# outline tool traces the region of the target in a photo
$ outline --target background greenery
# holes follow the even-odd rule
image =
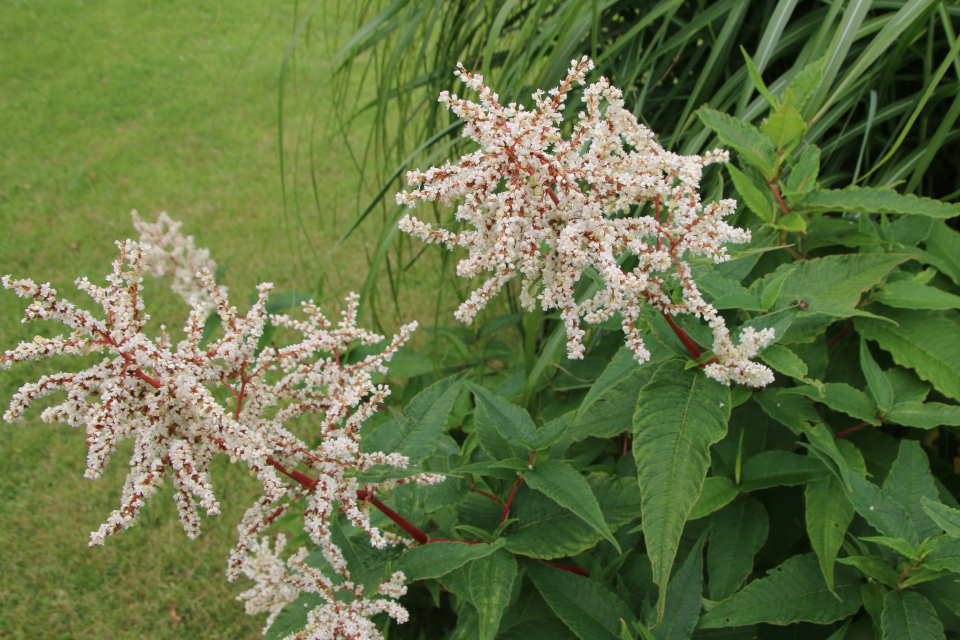
[[[323,197],[323,213],[305,221],[309,238],[285,212],[279,171],[277,98],[281,63],[300,8],[294,3],[163,2],[148,6],[119,2],[17,2],[0,5],[0,272],[52,282],[62,294],[80,302],[71,280],[83,274],[98,282],[116,255],[113,241],[134,235],[128,212],[135,207],[147,220],[166,210],[226,268],[226,281],[242,308],[256,282],[274,281],[279,289],[314,288],[316,255],[365,191],[350,164],[342,161],[322,122],[313,127],[314,140],[324,151],[314,155],[315,182]],[[125,471],[123,449],[100,481],[83,481],[84,435],[67,427],[39,423],[36,412],[19,424],[0,426],[0,638],[258,638],[262,620],[247,617],[232,599],[245,585],[225,583],[223,573],[236,522],[252,498],[249,477],[222,466],[217,480],[225,514],[204,522],[204,534],[192,543],[182,534],[169,494],[148,505],[143,526],[101,548],[87,549],[87,536],[116,506]],[[318,7],[317,22],[329,39],[317,39],[303,50],[311,54],[287,78],[287,186],[308,177],[295,178],[299,116],[315,88],[321,88],[326,50],[349,22],[332,4]],[[6,349],[40,331],[59,332],[55,326],[19,325],[23,304],[5,291],[0,306],[1,348]],[[340,257],[328,297],[341,297],[348,287],[358,287],[367,266],[360,242]],[[184,319],[182,303],[161,283],[148,282],[148,305],[156,320],[175,326]],[[70,362],[21,367],[0,377],[3,404],[25,379]]]

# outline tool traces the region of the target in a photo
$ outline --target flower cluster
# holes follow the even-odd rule
[[[532,311],[538,298],[544,310],[559,309],[566,328],[568,357],[581,359],[584,353],[582,321],[598,324],[620,313],[627,343],[640,363],[650,359],[636,324],[644,301],[666,315],[690,314],[708,321],[713,331],[715,360],[705,370],[714,379],[760,387],[774,380],[770,369],[748,360],[775,338],[770,330],[742,336],[739,347],[732,342],[723,318],[705,301],[691,275],[687,257],[704,257],[718,263],[729,259],[724,244],[749,242],[750,232],[730,225],[722,219],[734,211],[737,203],[729,199],[703,205],[698,192],[704,165],[728,160],[727,153],[718,149],[704,156],[684,156],[666,151],[624,105],[621,92],[603,78],[585,88],[582,99],[587,109],[581,113],[568,140],[561,137],[562,108],[574,84],[586,85],[585,74],[594,64],[586,58],[573,62],[564,83],[546,93],[535,92],[533,110],[514,103],[504,106],[479,75],[468,73],[460,64],[456,75],[480,96],[477,104],[443,91],[438,99],[464,121],[463,135],[479,143],[480,149],[461,158],[458,164],[408,172],[407,181],[417,189],[397,194],[397,203],[415,207],[419,201],[437,201],[449,205],[462,198],[455,216],[474,227],[459,233],[436,228],[409,215],[400,220],[400,229],[427,242],[467,248],[469,255],[458,263],[457,274],[469,278],[487,270],[493,274],[457,309],[456,318],[468,323],[509,280],[521,277],[520,304]],[[592,297],[579,303],[575,298],[574,287],[589,267],[598,273],[603,286]],[[652,215],[632,215],[638,205],[650,207]],[[637,263],[631,270],[622,268],[626,256],[633,256]]]
[[[13,363],[58,355],[102,355],[98,362],[79,372],[50,374],[20,387],[2,418],[17,421],[36,399],[63,390],[67,399],[42,411],[42,420],[86,428],[88,450],[86,478],[98,478],[121,440],[135,441],[120,505],[91,536],[90,545],[103,544],[106,537],[135,524],[145,501],[170,478],[181,524],[191,539],[200,533],[199,507],[211,516],[220,513],[208,468],[215,454],[225,454],[234,463],[243,461],[262,486],[263,495],[244,515],[227,571],[230,580],[245,572],[261,584],[287,585],[248,597],[252,610],[276,612],[303,590],[321,594],[328,602],[315,616],[327,635],[296,635],[300,638],[367,638],[379,636],[357,620],[383,610],[400,620],[406,615],[395,602],[403,576],[395,576],[384,583],[383,598],[364,599],[361,586],[352,583],[342,552],[332,540],[329,522],[339,512],[353,525],[364,529],[378,548],[398,540],[371,525],[369,510],[376,489],[404,482],[436,483],[443,476],[420,475],[382,483],[362,483],[357,477],[375,465],[404,469],[408,461],[404,455],[360,451],[360,426],[390,393],[387,387],[372,383],[373,373],[386,373],[386,363],[417,327],[415,322],[403,327],[383,351],[348,365],[345,360],[352,343],[375,344],[384,338],[357,327],[358,296],[351,294],[339,323],[328,321],[313,302],[302,303],[303,320],[265,312],[271,284],[260,284],[256,304],[242,317],[206,269],[197,274],[203,293],[216,306],[223,336],[203,344],[206,309],[202,298],[193,298],[183,338],[175,344],[162,326],[159,338],[151,339],[143,333],[148,321],[141,286],[152,252],[150,246],[129,240],[116,243],[121,251],[103,288],[81,277],[75,284],[103,309],[102,319],[57,296],[55,289],[26,279],[1,278],[3,286],[30,300],[24,320],[59,320],[70,333],[22,343],[0,358],[0,368],[9,368]],[[304,528],[336,575],[331,577],[303,565],[301,550],[285,571],[278,570],[258,536],[299,498],[304,498]],[[306,414],[319,414],[319,446],[310,446],[282,425]],[[300,334],[302,341],[280,348],[262,344],[267,322]],[[354,604],[343,606],[343,590],[354,594]],[[279,474],[295,479],[298,484],[287,485]]]
[[[181,222],[174,220],[165,212],[160,213],[155,223],[149,223],[142,220],[136,210],[131,210],[133,227],[140,233],[140,243],[147,246],[145,260],[150,266],[152,275],[160,277],[171,273],[170,288],[188,303],[195,299],[200,300],[208,314],[215,309],[216,305],[196,277],[197,273],[203,271],[215,274],[217,267],[216,262],[212,260],[208,248],[196,248],[193,236],[185,236],[180,233]],[[226,293],[226,287],[220,287]]]

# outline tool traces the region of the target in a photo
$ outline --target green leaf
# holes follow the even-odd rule
[[[816,186],[820,165],[820,149],[814,145],[810,145],[801,155],[796,165],[792,169],[788,178],[786,188],[788,192],[795,193],[807,192],[811,190]]]
[[[576,413],[577,420],[596,403],[615,393],[614,389],[628,376],[640,371],[640,367],[634,357],[633,352],[625,346],[619,349],[610,360],[602,373],[590,387],[584,399]]]
[[[479,640],[492,640],[496,636],[505,610],[509,603],[518,569],[514,556],[502,548],[493,553],[470,563],[468,575],[469,585],[472,596],[472,602],[479,614]]]
[[[804,134],[807,125],[800,113],[789,102],[785,102],[779,108],[763,121],[760,128],[771,139],[778,150],[782,150],[788,147]]]
[[[460,542],[433,542],[411,548],[396,559],[393,564],[394,570],[401,571],[406,575],[408,582],[441,577],[457,569],[471,561],[488,556],[504,546],[505,540],[499,539],[490,545],[485,543],[471,544]]]
[[[960,233],[948,226],[944,222],[940,222],[935,225],[925,243],[927,252],[939,260],[940,266],[937,266],[956,283],[960,285]]]
[[[283,608],[263,637],[266,640],[279,640],[293,634],[306,626],[308,614],[311,610],[322,604],[323,600],[320,595],[313,593],[303,593]]]
[[[926,497],[932,500],[937,499],[938,493],[929,469],[928,460],[919,443],[913,441],[901,440],[898,455],[883,484],[883,489],[890,497],[903,506],[916,531],[919,540],[940,535],[940,528],[922,509],[921,498]]]
[[[740,492],[731,479],[724,476],[712,476],[705,479],[700,496],[689,515],[687,520],[695,520],[710,515],[730,503]]]
[[[572,420],[566,434],[575,441],[580,441],[592,436],[604,438],[611,437],[630,431],[637,398],[642,387],[648,382],[656,368],[655,364],[651,367],[638,367],[636,371],[628,375],[593,399],[592,403]]]
[[[911,545],[918,544],[919,540],[915,529],[904,507],[884,491],[869,481],[855,474],[847,474],[848,491],[847,496],[857,511],[865,520],[882,534],[889,537],[906,539]]]
[[[399,453],[409,457],[409,465],[415,465],[433,453],[439,444],[448,416],[459,393],[462,382],[467,374],[465,372],[440,380],[415,396],[407,407],[405,416],[399,417],[397,421],[388,423],[375,430],[364,439],[364,451],[381,451],[385,453]]]
[[[553,459],[548,459],[540,462],[532,469],[525,472],[524,477],[528,485],[574,513],[601,534],[620,552],[620,547],[607,526],[596,498],[584,477],[566,462]]]
[[[886,561],[879,557],[875,556],[853,556],[849,557],[841,558],[837,561],[842,564],[853,566],[860,570],[865,576],[895,589],[899,587],[899,577],[897,573]]]
[[[762,393],[754,394],[753,398],[771,418],[785,425],[797,435],[803,434],[810,424],[820,422],[820,417],[812,403],[800,395],[789,393],[784,389],[767,389]]]
[[[620,640],[621,619],[632,626],[637,622],[629,607],[615,595],[593,580],[534,561],[524,560],[523,564],[527,574],[550,607],[563,622],[582,640]]]
[[[943,310],[960,308],[960,297],[949,293],[940,289],[909,281],[902,280],[887,283],[873,299],[891,307],[910,309],[920,309]]]
[[[792,274],[792,270],[785,270],[765,286],[761,295],[761,306],[765,311],[769,311],[779,296],[784,280]]]
[[[909,401],[896,404],[886,416],[886,420],[897,424],[924,429],[932,429],[943,425],[954,426],[960,426],[960,407],[941,403]]]
[[[883,601],[883,611],[881,621],[883,640],[945,640],[943,627],[931,603],[922,595],[914,591],[906,590],[901,593],[894,590],[887,593]]]
[[[857,320],[856,325],[861,335],[868,339],[878,342],[881,348],[889,352],[897,364],[914,369],[919,377],[932,383],[937,390],[949,397],[960,400],[960,326],[942,314],[935,311],[886,309],[884,316],[896,322],[897,326],[867,318]]]
[[[795,233],[802,233],[806,231],[806,218],[795,212],[793,212],[781,218],[772,226],[777,229],[781,229]]]
[[[573,412],[571,412],[549,421],[537,430],[535,440],[533,444],[538,451],[548,449],[561,439],[567,432],[569,425],[574,418]]]
[[[476,428],[481,447],[494,459],[523,458],[527,450],[524,445],[531,445],[536,439],[536,428],[532,419],[526,410],[475,384],[467,382],[468,387],[477,399],[476,414]]]
[[[929,548],[929,552],[925,557],[923,563],[924,568],[935,571],[940,570],[946,570],[955,573],[960,573],[960,539],[946,535],[942,535],[932,541]]]
[[[519,520],[509,529],[506,536],[507,547],[511,552],[537,558],[548,559],[577,554],[593,546],[603,538],[602,534],[569,510],[550,500],[544,500],[542,494],[521,484],[516,496],[510,513]],[[607,524],[611,530],[615,530],[624,524],[636,518],[640,511],[641,499],[640,490],[633,478],[618,478],[605,474],[590,474],[586,479],[596,497]]]
[[[740,48],[745,61],[750,79],[754,86],[758,91],[767,101],[772,107],[776,107],[776,103],[763,80],[760,72],[742,44]]]
[[[821,390],[814,386],[807,385],[790,389],[791,393],[802,394],[818,402],[825,404],[833,410],[839,411],[874,425],[881,424],[877,418],[877,407],[865,393],[844,383],[824,383]]]
[[[834,476],[829,476],[809,482],[805,488],[805,517],[807,534],[819,562],[822,573],[829,588],[834,588],[834,563],[854,514],[854,507],[846,496],[846,492],[840,479]]]
[[[861,336],[860,343],[860,366],[868,385],[868,389],[873,401],[882,414],[887,414],[892,407],[894,400],[894,392],[889,380],[884,374],[872,356],[865,340]]]
[[[635,413],[633,450],[638,469],[645,539],[653,570],[653,581],[659,585],[661,597],[658,601],[658,620],[663,618],[665,594],[683,526],[702,490],[705,476],[710,464],[709,447],[725,435],[730,413],[730,389],[707,378],[700,369],[686,370],[681,360],[669,360],[661,366],[641,392]]]
[[[748,177],[731,164],[727,163],[726,167],[732,179],[734,186],[748,208],[764,222],[769,224],[773,222],[775,214],[772,202],[758,189]]]
[[[914,546],[903,539],[884,536],[865,537],[861,536],[859,540],[875,543],[893,550],[903,557],[909,560],[917,560],[919,557],[918,551]]]
[[[956,538],[960,538],[960,511],[942,504],[938,501],[927,497],[922,497],[920,502],[925,513],[929,516],[945,531],[947,535]]]
[[[655,640],[689,640],[697,623],[701,608],[701,598],[703,590],[703,546],[706,535],[702,534],[672,579],[666,594],[667,599],[664,617],[660,624],[652,628],[652,634]]]
[[[888,214],[921,215],[941,219],[947,219],[960,215],[960,205],[941,202],[933,199],[919,197],[911,194],[903,195],[893,190],[851,186],[841,190],[821,189],[808,194],[797,206],[797,211],[814,212],[846,212],[872,214]]]
[[[801,484],[827,476],[831,471],[818,459],[811,456],[803,456],[780,450],[771,450],[762,452],[750,458],[743,466],[740,490],[744,492],[750,492],[777,486],[791,486]]]
[[[710,542],[707,560],[709,576],[709,591],[711,600],[724,601],[737,591],[753,570],[754,557],[766,542],[769,526],[767,512],[759,501],[752,497],[748,497],[733,502],[714,514],[711,520]]]
[[[747,160],[761,171],[768,180],[775,176],[776,150],[770,139],[759,130],[751,125],[727,114],[707,107],[703,107],[696,112],[701,120],[707,127],[715,132],[724,145],[736,150]]]
[[[714,628],[740,626],[765,622],[776,625],[786,625],[801,621],[825,625],[854,614],[861,606],[860,586],[861,580],[857,571],[841,566],[836,567],[835,586],[832,592],[824,580],[816,557],[813,553],[794,556],[769,572],[767,577],[753,581],[742,590],[701,617],[699,628]]]
[[[792,351],[786,347],[778,344],[773,344],[766,348],[760,355],[761,359],[775,370],[786,375],[796,378],[803,381],[807,380],[808,371],[806,363]]]

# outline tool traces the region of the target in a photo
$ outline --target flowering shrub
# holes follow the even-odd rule
[[[48,286],[5,275],[2,285],[29,300],[24,320],[58,320],[70,333],[22,343],[0,358],[0,366],[57,355],[100,356],[80,372],[52,374],[20,387],[3,419],[15,422],[40,397],[63,391],[67,399],[42,411],[41,418],[86,428],[89,451],[86,476],[97,479],[120,441],[135,442],[120,506],[91,537],[91,546],[136,523],[144,502],[170,478],[181,524],[191,539],[200,533],[199,509],[219,515],[208,466],[217,453],[246,466],[264,491],[238,525],[239,539],[228,560],[227,579],[245,575],[254,584],[238,596],[250,614],[267,614],[264,636],[273,639],[379,638],[404,633],[408,584],[423,583],[435,606],[455,612],[456,625],[413,619],[411,637],[645,639],[708,637],[728,626],[744,637],[779,637],[776,627],[798,623],[808,637],[943,637],[959,630],[960,518],[954,474],[929,464],[921,441],[951,448],[952,428],[960,425],[959,235],[940,221],[960,214],[960,207],[885,190],[820,188],[820,149],[802,143],[806,127],[794,104],[806,95],[801,79],[772,104],[761,129],[704,107],[697,115],[741,160],[725,168],[747,209],[736,214],[749,231],[723,221],[737,208],[734,199],[701,199],[705,165],[728,162],[726,151],[686,157],[666,151],[627,109],[620,92],[601,79],[580,92],[586,107],[567,138],[562,135],[562,108],[593,66],[586,58],[574,62],[560,87],[533,95],[534,108],[502,103],[480,78],[460,67],[457,76],[480,95],[480,104],[441,94],[480,148],[455,164],[407,174],[415,190],[397,195],[398,204],[461,201],[455,216],[473,228],[454,232],[406,216],[400,229],[427,242],[466,249],[459,275],[493,274],[456,311],[469,324],[510,280],[520,278],[520,304],[531,313],[560,311],[520,323],[523,357],[495,335],[515,320],[495,317],[479,328],[436,333],[455,348],[427,352],[428,367],[404,347],[416,325],[406,325],[380,352],[372,348],[384,338],[357,327],[358,297],[352,294],[336,325],[308,301],[293,315],[268,312],[271,284],[261,284],[250,310],[242,317],[211,274],[216,265],[164,213],[155,225],[133,217],[142,238],[118,243],[120,253],[102,288],[81,277],[76,285],[103,309],[100,316],[74,306]],[[173,287],[192,307],[178,343],[164,330],[150,339],[141,281],[149,269],[174,275]],[[390,391],[381,381],[391,360],[410,381],[404,411],[381,412]],[[287,554],[287,535],[266,530],[302,517],[302,546]],[[298,336],[298,342],[276,348],[267,329]],[[294,433],[293,422],[310,425],[307,439]],[[211,319],[219,318],[221,337],[206,330]],[[731,256],[724,244],[749,245]]]

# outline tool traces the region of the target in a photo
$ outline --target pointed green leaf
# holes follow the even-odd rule
[[[761,354],[761,359],[767,364],[779,372],[798,379],[803,380],[807,380],[808,371],[806,363],[790,349],[781,345],[775,344],[765,348]]]
[[[887,536],[906,539],[912,546],[919,543],[916,531],[904,507],[884,491],[869,481],[855,474],[847,474],[848,491],[847,496],[857,511],[865,520],[882,534]]]
[[[643,500],[642,514],[646,544],[653,568],[654,582],[659,585],[661,597],[658,602],[659,618],[663,616],[666,590],[683,526],[701,492],[710,460],[709,447],[725,435],[730,413],[730,389],[707,378],[700,369],[686,370],[682,361],[670,360],[662,365],[641,392],[635,413],[633,450],[639,473],[639,482]]]
[[[893,499],[903,506],[917,533],[919,540],[935,536],[940,534],[940,528],[922,509],[921,498],[926,497],[932,500],[937,499],[938,493],[929,469],[928,459],[918,442],[903,440],[900,444],[898,456],[883,483],[883,490]]]
[[[702,605],[701,600],[703,589],[703,546],[705,538],[705,533],[698,540],[672,579],[666,594],[667,602],[664,616],[660,624],[652,628],[652,635],[655,640],[689,640],[697,623]],[[653,624],[652,619],[648,623]]]
[[[811,424],[820,422],[820,417],[812,403],[803,396],[787,392],[782,389],[767,389],[762,393],[754,394],[753,398],[771,418],[786,426],[797,435],[803,433]]]
[[[710,515],[728,504],[739,494],[739,490],[729,478],[722,476],[712,476],[705,479],[701,493],[687,520],[695,520]]]
[[[929,548],[929,552],[925,557],[923,563],[924,568],[935,571],[940,570],[946,570],[955,573],[960,573],[960,539],[946,535],[942,535],[932,541]]]
[[[797,207],[798,210],[814,212],[846,212],[872,214],[890,214],[921,215],[942,219],[946,219],[960,215],[960,205],[950,204],[927,198],[918,197],[912,194],[902,195],[891,189],[882,189],[852,186],[841,190],[823,189],[808,194]]]
[[[778,298],[784,281],[788,277],[792,274],[792,270],[786,270],[771,281],[765,286],[761,295],[761,306],[766,311],[770,309]]]
[[[737,591],[753,570],[753,560],[766,541],[769,526],[767,513],[762,504],[751,496],[734,502],[712,515],[711,529],[707,560],[709,576],[709,591],[711,600],[724,601]]]
[[[823,577],[816,557],[813,553],[794,556],[768,573],[767,577],[753,581],[736,594],[701,617],[698,628],[713,628],[739,626],[764,622],[776,625],[786,625],[801,621],[827,624],[854,614],[861,606],[860,585],[862,581],[856,570],[842,566],[836,567],[834,591],[830,591]]]
[[[941,426],[960,426],[960,407],[941,403],[909,401],[896,404],[886,416],[886,420],[897,424],[924,429],[932,429]]]
[[[761,129],[773,142],[777,149],[782,150],[788,147],[798,139],[805,132],[806,124],[798,110],[786,101],[785,103],[762,122]]]
[[[883,611],[881,622],[883,640],[945,640],[943,627],[932,604],[922,595],[914,591],[906,590],[901,593],[894,590],[887,593],[883,601]]]
[[[726,168],[730,175],[736,189],[742,198],[747,207],[764,222],[768,223],[772,223],[774,218],[774,210],[772,202],[756,187],[748,177],[731,164],[727,163]]]
[[[511,552],[537,558],[548,559],[577,554],[593,546],[603,538],[602,534],[568,509],[551,500],[545,500],[541,493],[526,487],[526,483],[518,489],[510,514],[519,520],[507,530],[507,547]],[[641,496],[637,482],[631,478],[618,478],[605,474],[591,474],[585,477],[599,504],[608,525],[611,531],[636,518],[640,512]]]
[[[887,283],[874,299],[890,307],[909,309],[947,310],[960,308],[960,296],[954,295],[937,288],[905,280]]]
[[[865,341],[861,336],[860,343],[860,365],[867,382],[869,392],[880,411],[885,414],[892,408],[894,397],[892,386],[872,356]]]
[[[632,428],[633,415],[640,390],[651,378],[656,366],[651,367],[636,367],[635,371],[625,376],[611,386],[600,390],[591,400],[591,404],[578,413],[568,427],[567,435],[575,441],[580,441],[592,436],[601,438],[612,437],[628,431]],[[599,379],[594,388],[600,387]]]
[[[825,383],[822,388],[822,393],[817,387],[809,385],[792,388],[789,392],[802,394],[833,409],[844,413],[874,425],[881,424],[877,418],[877,407],[869,397],[861,391],[843,383]]]
[[[498,549],[494,553],[470,563],[468,574],[469,586],[472,596],[472,602],[477,609],[479,616],[479,640],[492,640],[496,636],[505,610],[509,603],[518,568],[513,555],[503,549]]]
[[[697,111],[697,115],[706,126],[717,134],[724,146],[734,149],[761,171],[767,179],[773,178],[776,161],[776,150],[770,139],[759,130],[751,125],[727,114],[707,107],[703,107]]]
[[[786,187],[788,192],[796,193],[807,192],[813,189],[816,185],[819,172],[820,162],[820,149],[812,144],[804,150],[797,163],[793,168],[788,178]]]
[[[875,543],[893,550],[903,557],[909,560],[917,560],[919,557],[918,551],[914,546],[903,539],[884,536],[875,536],[865,537],[861,536],[859,540]]]
[[[885,309],[883,315],[897,323],[897,325],[865,318],[856,320],[857,329],[865,338],[878,342],[881,348],[890,353],[897,364],[914,369],[918,376],[932,383],[937,390],[949,397],[960,400],[960,326],[941,313],[933,311]]]
[[[481,447],[494,459],[522,458],[527,451],[522,443],[532,444],[536,439],[536,428],[531,417],[526,410],[475,384],[467,382],[467,386],[473,393],[477,401],[476,410],[476,427]]]
[[[879,557],[875,556],[851,556],[838,559],[838,563],[856,567],[867,577],[880,582],[891,588],[898,588],[899,584],[899,577],[897,573],[886,561]]]
[[[385,453],[399,453],[408,457],[410,465],[417,464],[435,451],[443,434],[443,430],[466,373],[462,373],[438,381],[414,397],[406,409],[406,414],[396,421],[381,426],[364,439],[364,451],[381,451]]]
[[[629,607],[613,593],[591,579],[548,566],[540,562],[525,560],[523,564],[527,574],[556,615],[582,640],[620,640],[621,619],[633,626],[636,621]]]
[[[812,456],[803,456],[780,450],[772,450],[763,452],[751,457],[743,466],[740,490],[744,492],[750,492],[776,486],[791,486],[801,484],[827,476],[831,472],[820,460]]]
[[[584,477],[567,463],[560,460],[548,459],[540,462],[532,469],[525,471],[524,478],[528,485],[574,513],[606,538],[620,552],[620,546],[608,528],[596,498]]]
[[[574,417],[573,411],[549,421],[537,430],[535,440],[533,443],[538,451],[548,449],[561,439],[567,432],[569,426]]]
[[[847,497],[841,481],[835,475],[808,482],[805,488],[805,511],[806,529],[812,546],[816,554],[824,577],[830,589],[834,587],[834,563],[854,514],[854,508]]]
[[[955,283],[960,284],[960,233],[948,226],[943,222],[938,222],[932,229],[929,236],[925,242],[927,252],[937,259],[939,264],[938,268],[951,278]]]
[[[394,570],[401,571],[406,575],[408,582],[441,577],[473,560],[488,556],[504,545],[506,540],[500,539],[490,544],[483,543],[471,544],[460,542],[433,542],[411,548],[396,559],[393,564]]]
[[[960,538],[960,512],[933,499],[926,497],[922,497],[921,504],[924,512],[929,516],[945,531],[947,535],[956,538]]]
[[[576,419],[579,420],[594,404],[605,399],[610,395],[616,393],[615,388],[621,384],[626,377],[640,371],[640,367],[630,349],[625,346],[618,350],[603,371],[590,388],[576,413]]]
[[[793,275],[785,281],[775,310],[804,299],[810,301],[817,299],[835,302],[850,307],[856,307],[862,293],[883,280],[892,269],[907,259],[907,255],[866,253],[828,256],[784,265],[754,283],[751,287],[764,287],[787,270],[793,270]]]
[[[742,44],[740,48],[745,61],[750,79],[754,86],[758,91],[767,101],[772,107],[776,107],[776,102],[771,95],[763,80],[760,72]]]

